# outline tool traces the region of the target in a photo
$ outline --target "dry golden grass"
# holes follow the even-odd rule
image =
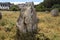
[[[37,16],[39,20],[38,27],[40,29],[39,33],[44,33],[44,35],[52,40],[60,40],[60,16],[54,17],[50,15],[52,14],[43,12],[37,12]],[[14,39],[16,32],[16,22],[19,16],[20,12],[18,11],[14,12],[12,11],[1,11],[3,15],[2,21],[1,19],[0,22],[0,40],[14,40]]]
[[[38,27],[40,28],[40,32],[42,32],[48,37],[52,40],[60,40],[60,16],[54,17],[50,15],[52,14],[43,12],[39,12],[38,11],[37,16],[40,20],[39,24],[38,22]]]

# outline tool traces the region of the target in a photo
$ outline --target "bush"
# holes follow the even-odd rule
[[[45,8],[45,11],[51,11],[51,8]]]
[[[18,6],[16,5],[14,5],[10,7],[10,10],[13,11],[19,11],[20,10]]]
[[[51,11],[51,8],[46,8],[42,5],[39,5],[35,6],[36,10],[37,11]]]
[[[45,11],[44,6],[42,5],[38,5],[34,8],[36,8],[36,11]]]

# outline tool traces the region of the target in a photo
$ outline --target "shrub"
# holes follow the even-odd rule
[[[20,10],[18,6],[16,5],[14,5],[10,7],[10,10],[13,11],[19,11]]]
[[[44,6],[42,5],[38,5],[34,8],[36,8],[36,11],[45,11]]]
[[[51,11],[51,8],[45,8],[45,11]]]
[[[36,11],[51,11],[51,8],[45,8],[44,6],[40,5],[35,7],[36,9]]]

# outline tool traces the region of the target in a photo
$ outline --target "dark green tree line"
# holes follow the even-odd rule
[[[37,5],[35,7],[37,11],[47,11],[45,10],[49,11],[54,8],[58,8],[60,11],[60,0],[44,0],[44,1]]]

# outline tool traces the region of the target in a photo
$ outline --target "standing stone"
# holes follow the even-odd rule
[[[59,10],[58,9],[54,9],[51,11],[51,15],[54,16],[58,16],[59,14]]]
[[[2,13],[0,11],[0,19],[2,19]]]
[[[34,7],[34,3],[32,2],[28,2],[30,3],[26,3],[24,7],[21,8],[21,12],[19,17],[17,21],[17,25],[16,23],[17,27],[17,37],[16,35],[17,39],[15,40],[36,40],[36,37],[35,36],[37,32],[37,20],[36,13]]]

